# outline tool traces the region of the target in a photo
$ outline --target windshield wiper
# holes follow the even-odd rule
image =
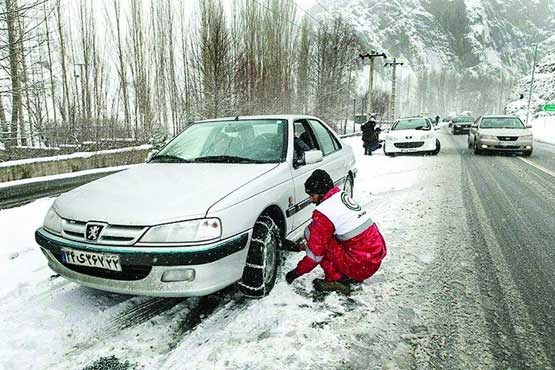
[[[218,163],[269,163],[269,161],[257,160],[244,157],[236,156],[220,155],[215,156],[210,156],[200,157],[193,160],[195,162]]]
[[[164,154],[160,154],[162,155],[157,155],[152,157],[149,162],[151,162],[155,160],[157,160],[163,163],[167,162],[168,163],[190,163],[190,161],[174,155]]]
[[[424,126],[418,126],[413,129],[415,130],[422,130],[426,127]]]

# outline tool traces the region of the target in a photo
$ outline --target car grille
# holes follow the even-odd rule
[[[141,237],[146,229],[146,227],[138,226],[128,226],[106,225],[101,233],[99,239],[93,242],[99,244],[122,245],[132,245]],[[68,239],[85,242],[91,242],[85,238],[86,222],[64,219],[62,222],[62,236]]]
[[[512,146],[505,145],[507,146],[499,145],[495,145],[495,148],[498,149],[518,149],[522,148],[519,146],[515,146],[511,145]]]
[[[394,144],[396,148],[404,149],[413,148],[418,148],[424,145],[424,142],[422,141],[418,141],[420,142],[412,142],[396,143]]]
[[[69,264],[63,262],[60,255],[56,255],[55,257],[57,261],[70,270],[86,275],[107,279],[125,281],[137,281],[146,278],[153,268],[149,266],[121,265],[122,271],[112,271],[99,268],[84,266]]]
[[[516,141],[518,138],[518,136],[497,136],[497,139],[500,141]]]

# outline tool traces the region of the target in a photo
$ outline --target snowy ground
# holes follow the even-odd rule
[[[477,321],[469,312],[455,318],[446,307],[461,304],[448,293],[464,282],[466,258],[456,245],[448,248],[449,240],[457,239],[464,245],[467,232],[463,217],[463,201],[460,192],[451,190],[451,184],[460,182],[461,164],[448,152],[435,156],[407,156],[388,158],[380,151],[371,157],[363,155],[360,137],[345,139],[356,149],[359,172],[355,185],[355,198],[365,205],[382,231],[388,244],[388,255],[380,271],[349,297],[332,294],[322,299],[312,294],[311,279],[322,275],[319,269],[287,286],[282,275],[294,266],[301,256],[289,252],[275,287],[269,296],[260,300],[244,300],[230,290],[209,297],[186,299],[159,299],[111,294],[77,286],[52,273],[34,240],[33,234],[53,200],[48,198],[17,208],[0,211],[0,348],[0,370],[55,369],[162,369],[390,369],[429,368],[428,363],[440,347],[464,345],[472,353],[479,353],[482,342],[459,335],[454,341],[440,333],[438,327],[449,324],[453,335],[461,325],[472,333]],[[450,228],[446,237],[445,225],[459,225]],[[456,280],[450,280],[451,273],[458,276]],[[445,263],[456,259],[456,264]]]
[[[548,115],[546,114],[531,121],[533,131],[535,140],[536,140],[548,143],[555,144],[555,115]]]

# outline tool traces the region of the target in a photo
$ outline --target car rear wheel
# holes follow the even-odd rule
[[[268,294],[274,286],[277,274],[278,262],[278,252],[281,247],[282,242],[279,228],[270,216],[263,215],[255,223],[246,263],[241,280],[238,285],[241,292],[247,296],[256,297],[262,297]]]
[[[354,182],[351,176],[349,175],[348,175],[345,181],[344,188],[343,190],[346,192],[349,197],[353,198],[354,192]]]

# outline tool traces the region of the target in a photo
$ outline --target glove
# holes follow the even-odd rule
[[[286,280],[288,284],[290,284],[296,279],[301,275],[299,275],[297,274],[296,269],[294,269],[290,271],[286,274]]]

